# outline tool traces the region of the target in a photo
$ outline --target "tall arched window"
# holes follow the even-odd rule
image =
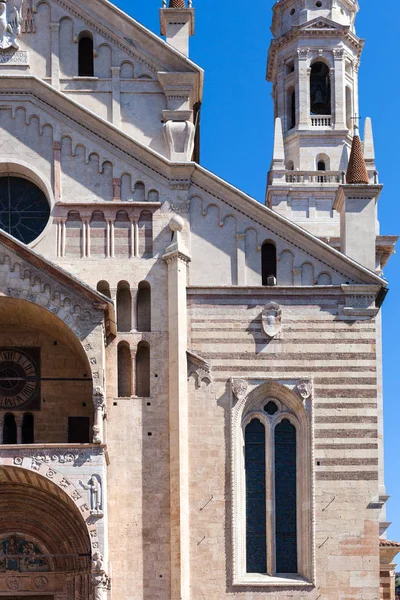
[[[121,342],[118,346],[118,397],[130,397],[132,394],[132,363],[131,354],[129,346],[126,342]]]
[[[84,77],[94,77],[94,66],[93,39],[89,33],[85,32],[80,36],[78,44],[78,72],[79,76]]]
[[[137,295],[137,330],[141,332],[151,331],[151,285],[147,282],[144,281],[139,283]]]
[[[276,426],[274,431],[275,443],[275,523],[276,573],[291,573],[296,574],[298,570],[297,555],[297,517],[296,513],[297,501],[296,442],[296,429],[289,420],[285,419]]]
[[[267,564],[266,559],[266,466],[265,426],[257,419],[253,419],[245,428],[245,462],[246,484],[246,564],[248,573],[266,573]]]
[[[34,416],[30,413],[25,413],[23,417],[22,426],[22,444],[34,444]]]
[[[296,392],[276,382],[267,382],[255,388],[232,408],[232,428],[231,432],[233,473],[232,480],[232,509],[234,571],[233,578],[236,585],[269,584],[272,578],[283,577],[288,580],[310,582],[314,578],[313,541],[314,532],[312,526],[314,509],[312,444],[313,410],[310,382],[299,382]]]
[[[262,274],[262,285],[266,286],[269,285],[273,285],[273,280],[270,278],[276,278],[277,272],[277,261],[276,246],[271,242],[267,241],[263,243],[261,252]]]
[[[132,327],[132,300],[130,288],[128,282],[119,282],[117,290],[117,331],[122,332],[127,332],[131,331]]]
[[[143,397],[150,397],[150,348],[148,343],[143,341],[138,344],[136,356],[136,396]]]
[[[11,413],[7,413],[4,418],[3,431],[3,444],[17,444],[17,429],[14,415]]]
[[[331,115],[331,96],[330,69],[324,62],[316,62],[311,66],[310,87],[310,100],[311,114],[316,115]]]

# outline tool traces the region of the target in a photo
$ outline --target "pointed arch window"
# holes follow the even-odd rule
[[[268,394],[269,390],[275,392],[285,386],[267,383],[256,388],[246,399],[238,401],[233,409],[232,425],[233,461],[232,493],[233,503],[234,585],[280,585],[284,582],[298,581],[311,582],[314,576],[312,516],[313,512],[311,443],[312,435],[311,399],[304,402],[288,389],[280,398]]]

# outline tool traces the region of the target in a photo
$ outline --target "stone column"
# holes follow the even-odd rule
[[[107,600],[107,578],[104,573],[93,573],[92,578],[93,600]]]
[[[56,203],[61,199],[61,141],[54,141],[53,151],[54,173],[54,194]]]
[[[112,123],[117,127],[121,127],[121,105],[120,98],[121,94],[120,67],[111,67],[112,75]]]
[[[17,431],[17,444],[20,445],[22,444],[22,429],[23,417],[24,415],[20,413],[20,414],[15,415],[15,419]]]
[[[344,50],[340,48],[333,50],[334,62],[334,70],[331,69],[331,77],[334,83],[334,100],[332,110],[332,116],[334,116],[334,128],[339,130],[346,129],[346,121],[345,112],[346,108],[345,89]]]
[[[309,128],[310,122],[310,104],[309,63],[308,59],[309,49],[307,48],[297,49],[298,61],[298,82],[297,86],[298,96],[298,116],[299,120],[298,123],[300,129]]]
[[[94,414],[93,437],[93,443],[98,444],[102,444],[105,442],[104,437],[104,417],[106,409],[106,405],[104,391],[102,387],[97,387],[93,389],[93,401],[95,413]]]
[[[180,216],[174,216],[170,223],[170,227],[174,234],[172,243],[166,250],[164,258],[168,266],[168,321],[169,343],[169,420],[170,442],[170,499],[171,533],[171,600],[190,600],[190,576],[189,539],[190,535],[189,522],[189,462],[188,439],[188,399],[187,376],[187,298],[186,293],[188,270],[188,264],[191,259],[181,237],[184,221]]]
[[[51,84],[54,88],[58,90],[60,86],[59,79],[60,81],[60,75],[59,52],[60,50],[59,45],[59,37],[60,23],[50,23],[51,35]]]

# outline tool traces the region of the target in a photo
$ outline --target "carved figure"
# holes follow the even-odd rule
[[[92,571],[100,573],[104,573],[104,565],[103,558],[100,552],[96,552],[93,554],[92,561]]]
[[[278,335],[281,331],[281,315],[282,311],[278,304],[274,303],[269,303],[264,309],[262,313],[262,327],[264,332],[270,340]]]
[[[80,481],[81,486],[86,490],[90,490],[90,500],[91,512],[95,514],[102,514],[102,488],[101,479],[99,475],[93,474],[87,484]]]
[[[232,389],[233,393],[236,397],[239,400],[245,397],[245,396],[247,392],[248,384],[245,380],[241,379],[236,379],[232,380]]]
[[[21,23],[22,19],[21,4],[18,8],[11,0],[0,0],[0,49],[6,49],[12,47],[19,50],[19,46],[16,40],[21,32]]]

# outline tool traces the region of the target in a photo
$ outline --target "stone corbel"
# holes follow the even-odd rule
[[[376,307],[375,303],[377,295],[380,290],[380,286],[362,285],[346,285],[341,286],[345,296],[345,305],[341,307],[341,313],[345,316],[356,319],[361,318],[374,318],[378,313],[380,309]]]
[[[193,375],[195,379],[195,384],[197,389],[200,388],[203,382],[209,386],[212,380],[211,369],[211,365],[207,361],[197,354],[193,352],[187,351],[187,375],[188,379]]]
[[[193,123],[193,112],[192,108],[194,100],[194,94],[196,82],[196,77],[190,73],[174,73],[158,72],[158,78],[167,100],[167,109],[162,111],[162,119],[164,123],[164,136],[169,149],[169,157],[171,161],[183,162],[190,161],[192,157],[194,146],[195,127]]]

